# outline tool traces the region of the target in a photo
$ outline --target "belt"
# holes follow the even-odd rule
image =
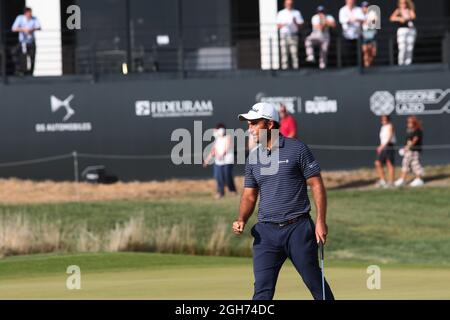
[[[294,224],[298,222],[303,219],[311,217],[308,215],[310,214],[307,214],[300,216],[290,220],[283,222],[279,223],[275,222],[264,222],[267,223],[274,224],[280,227],[284,227],[289,225]]]

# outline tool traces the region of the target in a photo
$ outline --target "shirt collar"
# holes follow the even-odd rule
[[[268,155],[270,155],[273,149],[276,148],[284,148],[285,142],[285,137],[280,133],[279,132],[279,137],[277,142],[273,145],[272,144],[272,149],[270,150],[266,148],[265,151],[266,151]],[[260,143],[260,147],[262,148],[262,146]]]

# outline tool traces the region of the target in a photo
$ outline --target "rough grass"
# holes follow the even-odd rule
[[[23,255],[37,253],[64,252],[120,252],[133,251],[167,253],[199,254],[214,255],[227,255],[230,237],[228,230],[228,226],[221,222],[213,229],[206,247],[199,244],[195,238],[195,230],[191,225],[187,224],[167,226],[163,226],[156,228],[147,228],[143,215],[132,217],[124,223],[116,223],[113,229],[103,231],[99,230],[95,231],[88,228],[87,224],[82,222],[78,225],[62,225],[60,221],[53,222],[46,219],[32,221],[29,216],[21,214],[16,216],[7,214],[0,219],[0,256]]]
[[[210,255],[250,256],[252,240],[249,230],[255,219],[254,214],[243,236],[237,237],[231,234],[231,224],[237,213],[239,198],[230,196],[216,202],[208,195],[196,195],[179,198],[139,201],[117,201],[41,204],[0,205],[1,249],[4,255],[43,252],[61,252],[134,251],[184,253]],[[450,266],[450,187],[389,190],[329,190],[329,210],[328,221],[330,232],[327,248],[327,257],[335,261],[359,261],[378,264],[416,264],[438,266]]]

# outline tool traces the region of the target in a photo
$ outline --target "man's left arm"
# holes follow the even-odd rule
[[[299,29],[300,28],[303,26],[304,22],[304,20],[302,15],[299,10],[298,12],[297,10],[297,13],[294,17],[294,21]]]
[[[310,187],[313,194],[314,201],[316,209],[316,228],[315,232],[317,241],[319,244],[320,240],[325,245],[328,232],[328,228],[326,222],[327,200],[326,190],[323,181],[321,174],[314,176],[307,179],[307,182]]]
[[[41,25],[39,20],[37,19],[36,19],[34,24],[33,31],[37,31],[41,30]]]

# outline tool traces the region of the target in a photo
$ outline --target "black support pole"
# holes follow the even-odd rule
[[[131,25],[130,10],[130,0],[126,0],[126,25],[127,55],[127,64],[128,72],[132,72],[133,71],[132,60],[132,56],[131,35],[131,28],[130,23]]]
[[[180,78],[184,78],[185,67],[184,64],[184,51],[183,30],[183,13],[182,0],[178,0],[177,3],[177,12],[178,34],[178,69],[180,77]]]

